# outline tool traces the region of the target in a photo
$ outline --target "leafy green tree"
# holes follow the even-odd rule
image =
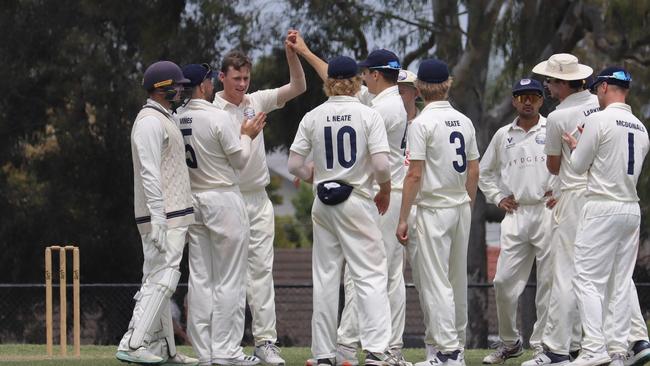
[[[140,239],[133,221],[132,172],[129,138],[132,121],[146,97],[140,85],[144,68],[155,60],[170,59],[180,63],[215,61],[226,45],[225,39],[235,46],[250,47],[249,27],[253,25],[259,12],[255,9],[240,13],[238,2],[204,1],[106,1],[84,2],[66,0],[54,2],[12,0],[3,2],[0,13],[4,21],[0,23],[0,57],[6,90],[0,101],[0,210],[4,215],[0,222],[0,266],[6,269],[0,276],[0,282],[37,282],[42,279],[43,253],[44,245],[75,243],[81,247],[82,275],[85,282],[137,281],[140,277],[141,255]]]

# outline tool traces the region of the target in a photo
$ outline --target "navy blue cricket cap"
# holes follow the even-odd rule
[[[524,92],[534,92],[542,96],[544,95],[544,89],[541,83],[534,79],[525,78],[518,81],[513,85],[512,92],[513,96],[521,95],[526,93]]]
[[[449,79],[449,70],[447,65],[445,62],[435,59],[425,59],[420,63],[417,74],[417,79],[424,82],[431,83],[441,83]]]
[[[204,80],[213,78],[215,73],[208,63],[202,64],[191,64],[185,65],[182,69],[183,74],[186,78],[190,80],[189,86],[194,87],[202,83]]]
[[[346,79],[354,77],[358,74],[358,67],[356,62],[352,58],[345,56],[337,56],[329,61],[328,65],[327,74],[329,78],[340,79]]]
[[[594,91],[600,83],[605,82],[611,85],[616,85],[628,89],[632,80],[629,72],[623,68],[618,66],[611,66],[604,69],[596,76],[594,78],[592,82],[589,86],[590,90]]]
[[[360,67],[372,69],[379,69],[400,70],[401,66],[397,55],[390,51],[385,49],[380,49],[371,52],[364,61],[360,62],[358,66]]]

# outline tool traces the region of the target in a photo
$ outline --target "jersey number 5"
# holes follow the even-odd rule
[[[349,168],[353,166],[356,160],[357,149],[356,142],[356,131],[350,126],[342,126],[337,133],[337,159],[340,165],[345,168]],[[328,170],[333,169],[334,162],[332,137],[332,127],[324,127],[324,135],[326,159],[326,167]],[[344,145],[344,138],[347,133],[350,145],[350,159],[346,161]]]
[[[450,134],[449,141],[450,143],[455,145],[458,140],[460,147],[456,148],[456,152],[461,158],[460,164],[456,159],[452,164],[454,168],[457,172],[461,173],[465,172],[467,165],[467,161],[465,149],[465,142],[464,137],[462,133],[458,131],[454,131]]]
[[[197,160],[195,152],[190,144],[185,144],[186,159],[186,163],[189,168],[198,168]],[[182,134],[184,138],[187,136],[191,136],[192,134],[192,130],[193,129],[190,128],[186,129],[181,129]]]

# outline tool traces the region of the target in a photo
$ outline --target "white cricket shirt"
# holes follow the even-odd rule
[[[497,205],[505,198],[512,195],[519,204],[535,204],[543,202],[545,193],[551,190],[550,181],[551,176],[546,166],[546,155],[544,151],[546,136],[546,119],[540,115],[537,124],[527,131],[517,125],[518,117],[511,123],[500,128],[494,135],[480,162],[479,187],[489,201]]]
[[[322,181],[339,180],[353,186],[354,192],[370,199],[373,194],[373,169],[371,161],[371,154],[390,152],[383,121],[378,112],[362,104],[356,97],[342,96],[332,96],[324,103],[307,113],[301,121],[293,143],[290,150],[303,156],[307,156],[313,151],[314,171],[314,186]]]
[[[229,114],[204,99],[192,99],[184,108],[180,109],[175,119],[184,139],[185,145],[185,154],[189,172],[192,191],[201,191],[224,187],[232,187],[238,184],[239,180],[237,171],[230,164],[228,156],[242,149],[240,141],[240,129]]]
[[[418,160],[424,160],[424,170],[418,205],[435,208],[456,206],[470,201],[465,185],[467,177],[467,162],[479,158],[474,126],[469,118],[453,108],[447,101],[430,102],[413,121],[409,129],[408,140],[411,161]]]
[[[546,155],[561,156],[561,163],[559,172],[560,190],[577,189],[585,189],[587,182],[586,174],[577,174],[571,165],[571,152],[569,146],[563,141],[562,136],[563,132],[571,133],[576,131],[576,127],[584,125],[587,117],[591,114],[599,111],[599,105],[597,97],[586,90],[570,95],[557,106],[555,111],[551,112],[547,118],[547,135],[545,149]],[[579,132],[575,132],[574,137],[579,138]]]
[[[405,174],[404,162],[405,152],[405,136],[407,125],[407,116],[405,108],[397,86],[393,86],[384,90],[375,97],[371,102],[372,108],[379,112],[384,122],[389,146],[390,147],[389,160],[391,172],[391,181],[392,189],[402,190],[403,182]]]
[[[636,186],[642,166],[650,145],[646,128],[641,121],[632,114],[630,105],[621,103],[612,103],[602,111],[594,114],[589,117],[582,136],[578,143],[576,148],[571,157],[571,161],[576,171],[582,173],[587,172],[588,181],[587,186],[587,197],[619,201],[639,201]]]
[[[239,128],[246,118],[244,112],[248,111],[254,114],[261,112],[267,113],[284,106],[284,104],[279,105],[277,100],[278,92],[278,88],[273,89],[267,89],[244,95],[242,102],[237,106],[223,99],[223,91],[218,92],[215,97],[214,105],[228,113]],[[240,172],[240,191],[255,191],[260,190],[270,183],[270,178],[267,166],[263,133],[260,133],[251,143],[251,154],[247,164]]]

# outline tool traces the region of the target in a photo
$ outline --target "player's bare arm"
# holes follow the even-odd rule
[[[376,153],[371,156],[374,175],[376,180],[380,187],[379,192],[375,195],[374,201],[377,207],[379,214],[382,215],[387,211],[390,201],[391,183],[391,174],[388,154],[384,152]]]
[[[397,239],[402,245],[406,245],[408,242],[408,220],[412,205],[419,190],[421,183],[424,164],[424,160],[410,160],[409,168],[404,179],[402,195],[402,200],[400,210],[400,216],[396,233]]]
[[[314,169],[313,164],[305,163],[306,157],[297,153],[293,151],[290,151],[288,162],[288,168],[289,172],[298,178],[303,180],[309,183],[313,183],[313,175]]]
[[[469,202],[472,208],[475,201],[478,183],[479,173],[479,163],[478,158],[474,160],[469,160],[468,163],[467,178],[465,186],[471,201]]]
[[[298,30],[293,30],[293,34],[291,30],[289,38],[288,36],[289,46],[292,48],[309,63],[323,81],[327,80],[327,70],[328,64],[317,56],[309,49],[304,40],[300,34]]]
[[[281,105],[303,93],[306,91],[306,84],[304,72],[297,53],[290,45],[290,39],[294,38],[294,31],[290,30],[286,39],[285,40],[285,51],[290,73],[290,79],[289,83],[279,88],[278,93],[278,104]]]
[[[547,155],[546,165],[550,173],[554,175],[558,175],[559,173],[561,161],[561,155]]]

